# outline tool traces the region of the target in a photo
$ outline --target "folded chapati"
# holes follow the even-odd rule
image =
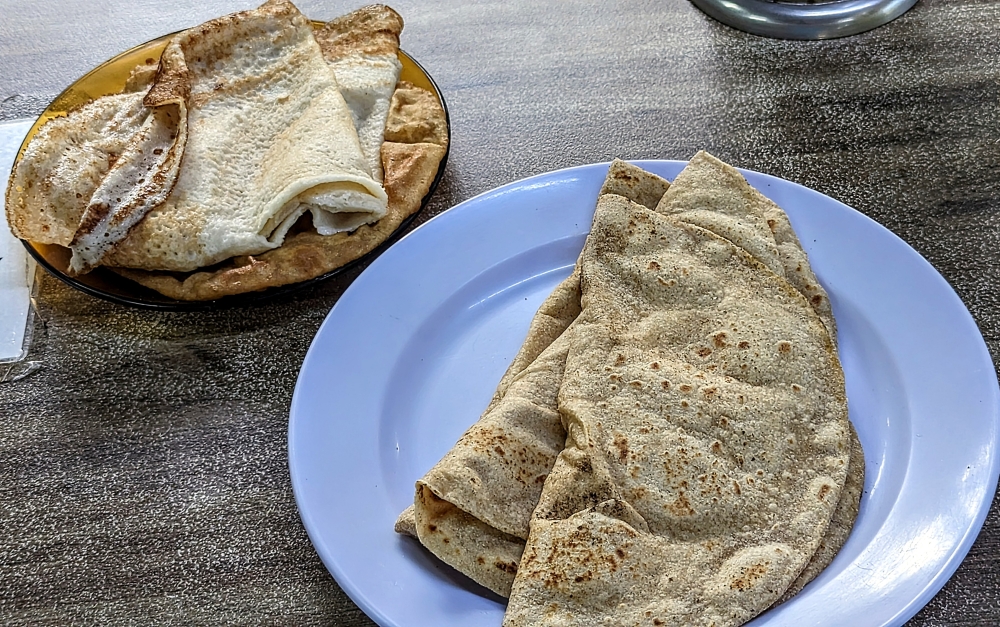
[[[539,498],[543,483],[564,443],[565,433],[556,408],[556,397],[573,331],[565,331],[579,311],[579,277],[575,274],[563,282],[545,302],[531,324],[528,339],[506,373],[489,408],[449,452],[418,482],[414,507],[403,514],[398,526],[401,532],[411,528],[424,546],[445,562],[502,596],[508,596],[528,531],[528,523]]]
[[[573,335],[558,396],[559,411],[567,431],[566,443],[543,487],[511,593],[504,625],[597,625],[601,624],[740,625],[781,598],[817,551],[839,501],[849,465],[850,433],[842,372],[829,331],[806,298],[786,280],[768,228],[736,171],[700,153],[672,184],[654,211],[614,194],[599,198],[592,231],[580,259],[582,311],[573,324]]]
[[[777,602],[782,603],[790,599],[825,569],[834,559],[849,537],[860,510],[860,502],[864,486],[865,472],[865,463],[862,445],[853,425],[849,425],[850,429],[850,453],[847,474],[837,507],[831,519],[830,524],[819,546],[805,567]]]
[[[540,490],[527,490],[524,479],[544,477],[552,466],[555,443],[564,433],[557,424],[554,386],[560,385],[573,330],[563,333],[579,312],[579,280],[576,272],[547,299],[533,321],[528,338],[498,388],[497,394],[482,418],[418,484],[415,506],[402,514],[396,530],[416,536],[437,556],[494,591],[507,597],[523,548],[524,531]],[[676,190],[674,202],[660,206],[663,212],[719,230],[768,259],[773,273],[784,275],[807,297],[831,335],[835,330],[828,303],[782,210],[746,184],[735,170],[701,153],[686,172],[687,184]],[[844,542],[856,517],[863,477],[863,455],[852,429],[851,479],[821,549],[789,590],[789,596],[825,568]],[[656,207],[668,183],[626,163],[614,162],[601,192],[623,195],[650,208]],[[677,201],[701,186],[710,190],[710,203]],[[518,451],[518,458],[506,455],[507,451]]]
[[[544,480],[564,445],[565,433],[555,404],[572,331],[566,331],[580,310],[578,274],[574,273],[549,296],[531,323],[528,336],[499,385],[493,400],[483,415],[438,464],[419,481],[414,507],[403,513],[396,528],[415,536],[439,558],[502,596],[508,596],[526,536],[531,513],[536,506]],[[654,206],[670,184],[620,161],[612,165],[603,191],[615,190]]]

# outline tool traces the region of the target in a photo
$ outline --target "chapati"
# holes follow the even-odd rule
[[[417,484],[416,509],[408,508],[397,521],[396,531],[418,537],[431,551],[462,572],[501,595],[507,596],[523,549],[524,512],[532,508],[532,496],[510,499],[509,482],[490,480],[490,475],[510,462],[486,441],[484,434],[499,435],[518,421],[505,422],[494,410],[507,391],[512,378],[521,374],[554,341],[568,339],[560,336],[579,312],[579,280],[576,272],[547,299],[533,321],[526,342],[507,371],[486,413],[435,468]],[[783,211],[750,186],[734,170],[702,153],[695,158],[687,179],[723,178],[722,195],[735,193],[740,202],[722,200],[722,206],[744,206],[736,220],[708,222],[749,246],[767,251],[774,271],[789,278],[799,291],[810,298],[809,303],[834,338],[835,328],[827,297],[816,279]],[[828,565],[847,537],[856,516],[864,474],[863,454],[856,435],[851,427],[850,475],[826,536],[807,567],[785,595],[790,596]],[[600,194],[616,193],[638,201],[649,208],[655,208],[667,187],[667,182],[621,161],[613,162]],[[520,534],[509,534],[482,521],[496,520],[495,503],[511,504],[502,515],[520,520]],[[544,355],[536,366],[536,371],[550,372],[549,381],[561,375],[564,346],[557,351],[556,372],[552,372],[552,355]],[[532,434],[521,431],[503,443],[519,446],[533,441]],[[686,212],[682,215],[691,221],[707,218],[705,213]],[[660,209],[671,214],[686,204],[675,202]],[[536,416],[555,409],[555,405],[531,410]],[[740,230],[740,218],[755,225],[750,229]],[[473,492],[475,496],[452,497],[451,493]],[[704,187],[705,181],[697,180],[690,187]],[[565,313],[554,319],[549,313],[554,310]],[[463,504],[461,508],[441,495]],[[720,203],[718,189],[713,202]],[[456,475],[441,481],[441,475]],[[469,480],[463,491],[463,479]],[[429,487],[437,482],[437,491]],[[552,426],[542,421],[548,431]]]
[[[531,513],[537,504],[543,482],[564,444],[565,433],[556,408],[556,397],[571,337],[570,325],[580,310],[578,273],[573,273],[545,301],[532,321],[527,338],[502,379],[488,408],[451,450],[418,483],[414,507],[402,514],[397,527],[404,532],[411,530],[432,553],[481,584],[503,596],[508,596],[528,529]],[[613,189],[654,206],[670,183],[618,160],[610,168],[604,191]]]
[[[580,262],[582,310],[576,321],[558,397],[558,408],[567,431],[567,441],[544,485],[511,593],[505,625],[580,624],[738,625],[777,602],[817,551],[839,500],[848,469],[850,437],[842,372],[829,331],[806,298],[783,277],[783,265],[767,244],[769,229],[733,169],[700,152],[666,191],[655,212],[618,195],[602,195]]]

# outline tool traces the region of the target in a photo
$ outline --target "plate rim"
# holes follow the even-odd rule
[[[887,236],[905,249],[910,260],[919,264],[921,272],[935,278],[939,287],[949,292],[957,313],[965,318],[973,332],[969,337],[976,346],[976,359],[986,365],[992,376],[982,402],[992,400],[992,404],[984,404],[983,411],[992,417],[991,457],[986,471],[987,481],[983,483],[984,497],[962,531],[961,538],[938,564],[935,574],[916,596],[901,606],[884,624],[904,623],[926,605],[944,586],[964,560],[980,532],[991,507],[1000,473],[1000,387],[989,351],[978,325],[964,302],[936,268],[903,239],[875,220],[840,201],[796,182],[752,170],[737,168],[744,174],[791,186],[834,203],[883,237]],[[328,545],[313,525],[305,501],[305,487],[294,457],[298,454],[298,427],[296,419],[303,402],[303,373],[309,365],[320,338],[343,302],[349,302],[355,292],[363,289],[366,270],[349,287],[333,306],[315,335],[304,360],[294,389],[289,416],[288,439],[288,462],[296,503],[307,532],[327,570],[351,598],[371,617],[380,622],[389,619],[378,607],[370,603],[361,590],[354,589],[341,578],[337,564],[331,564],[324,552]],[[594,168],[605,168],[610,162],[596,162],[558,169],[529,176],[482,192],[435,216],[400,240],[421,237],[420,233],[437,228],[443,220],[474,208],[478,203],[495,196],[530,187],[546,179],[565,179]],[[686,164],[684,160],[639,159],[629,161],[641,167],[651,164]],[[372,273],[394,259],[382,257],[370,266]]]

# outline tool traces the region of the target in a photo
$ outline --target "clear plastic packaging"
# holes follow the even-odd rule
[[[1,211],[0,216],[0,383],[22,378],[39,367],[39,363],[26,361],[32,338],[34,303],[38,284],[36,280],[37,268],[35,261],[28,254],[21,241],[12,235],[6,220],[6,211]],[[0,122],[0,190],[6,191],[9,174],[18,148],[34,120],[19,120],[10,122]]]

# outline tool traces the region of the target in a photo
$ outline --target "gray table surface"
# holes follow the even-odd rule
[[[976,319],[995,360],[1000,351],[1000,0],[922,0],[905,16],[873,32],[827,43],[778,41],[746,35],[714,22],[683,0],[463,3],[405,0],[394,5],[407,21],[402,45],[434,75],[450,107],[454,143],[442,183],[418,223],[484,190],[537,173],[616,157],[685,159],[703,147],[730,163],[796,181],[841,200],[885,225],[927,258],[948,279]],[[275,302],[209,313],[158,313],[117,306],[72,290],[49,276],[42,280],[32,355],[44,368],[20,382],[0,385],[0,620],[4,624],[372,624],[326,572],[299,521],[287,470],[286,428],[293,387],[305,352],[325,315],[360,269]],[[1,0],[0,5],[0,120],[36,116],[63,87],[106,58],[141,42],[253,4],[227,0],[95,0],[67,1]],[[984,528],[958,572],[909,625],[1000,625],[1000,517],[995,501]],[[310,18],[329,19],[358,5],[307,0],[299,6]]]

